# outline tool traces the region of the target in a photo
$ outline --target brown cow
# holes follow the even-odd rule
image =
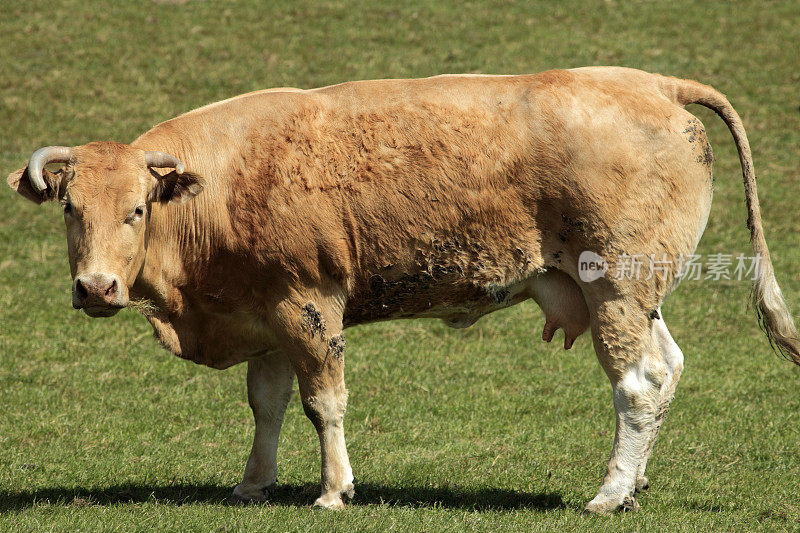
[[[566,347],[589,326],[600,363],[611,380],[618,427],[603,487],[586,509],[601,513],[636,506],[635,493],[648,485],[644,469],[681,373],[684,359],[660,315],[660,305],[680,280],[679,260],[693,253],[704,229],[711,204],[711,152],[702,124],[682,107],[695,102],[715,110],[731,129],[741,158],[753,249],[762,261],[753,287],[756,309],[769,338],[779,350],[800,365],[800,342],[774,276],[763,234],[750,151],[741,120],[723,95],[700,83],[620,68],[588,68],[523,76],[445,76],[415,80],[361,81],[313,90],[261,91],[212,104],[158,125],[129,145],[110,142],[38,149],[26,167],[9,176],[8,185],[35,203],[57,198],[63,203],[73,284],[73,306],[92,316],[111,316],[135,299],[150,302],[142,308],[162,345],[179,356],[217,369],[248,361],[248,393],[256,424],[255,442],[235,498],[263,501],[276,482],[278,435],[295,374],[305,410],[320,436],[322,460],[322,493],[315,504],[339,508],[354,486],[342,428],[347,395],[343,377],[344,327],[393,318],[438,317],[455,327],[466,327],[485,314],[533,297],[546,312],[545,341],[564,328]],[[669,267],[641,276],[619,276],[622,256],[664,257]],[[591,251],[607,271],[596,279],[582,279],[578,257]],[[56,173],[43,170],[52,161],[66,164]]]

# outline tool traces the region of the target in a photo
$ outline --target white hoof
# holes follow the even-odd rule
[[[345,503],[343,496],[349,501],[353,499],[354,495],[354,487],[352,482],[339,491],[330,491],[321,495],[314,503],[314,507],[329,509],[341,509],[345,507]]]
[[[229,502],[234,503],[258,503],[265,502],[274,491],[278,483],[274,483],[264,488],[260,488],[253,486],[247,486],[240,484],[235,487],[232,494],[229,498]]]
[[[618,498],[612,498],[598,494],[593,500],[588,503],[584,511],[586,513],[601,515],[606,515],[621,511],[631,511],[641,508],[634,496],[628,495]]]

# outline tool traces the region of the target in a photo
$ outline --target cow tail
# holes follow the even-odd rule
[[[747,224],[751,234],[751,241],[757,264],[758,271],[753,282],[750,302],[755,311],[761,327],[766,334],[773,349],[800,366],[800,339],[791,314],[785,302],[776,280],[768,248],[763,231],[754,167],[750,148],[743,124],[738,114],[725,96],[711,87],[691,80],[661,77],[659,83],[662,93],[666,96],[682,106],[694,103],[707,107],[719,115],[728,127],[735,141],[741,163],[748,215]]]

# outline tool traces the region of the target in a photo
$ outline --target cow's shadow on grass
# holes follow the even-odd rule
[[[244,505],[228,503],[232,487],[212,484],[199,485],[187,484],[163,485],[135,484],[123,484],[103,487],[81,488],[67,488],[55,487],[17,493],[0,490],[0,512],[25,509],[38,504],[47,504],[71,507],[80,507],[149,502],[177,506],[196,503],[204,503],[214,505]],[[356,485],[356,496],[350,505],[355,506],[380,504],[417,507],[439,507],[477,511],[494,510],[528,509],[544,511],[566,507],[559,493],[530,493],[494,488],[475,489],[456,487],[436,488],[411,486],[402,488],[363,483]],[[266,505],[287,506],[310,506],[319,492],[319,485],[281,484],[273,493]]]

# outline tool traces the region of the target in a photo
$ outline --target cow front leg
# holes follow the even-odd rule
[[[306,302],[283,303],[279,310],[279,319],[285,333],[283,341],[298,380],[298,385],[304,410],[317,431],[321,449],[321,494],[314,505],[331,509],[344,507],[343,497],[350,499],[354,496],[353,477],[345,442],[343,423],[348,394],[344,380],[344,341],[340,308],[322,299],[302,299]]]
[[[346,409],[347,393],[342,375],[336,376],[336,372],[329,372],[323,380],[328,383],[316,383],[301,389],[304,411],[316,428],[319,438],[321,450],[321,495],[313,505],[328,508],[340,508],[344,506],[343,496],[351,500],[354,495],[353,477],[345,442],[343,423],[343,417]]]
[[[291,394],[291,389],[294,375],[289,361],[284,354],[279,352],[248,362],[247,377],[248,399],[255,421],[255,434],[251,453],[247,462],[242,482],[233,489],[233,500],[244,502],[264,501],[277,484],[277,452],[280,430]]]
[[[636,482],[650,442],[654,432],[657,412],[662,396],[661,392],[666,378],[666,368],[658,348],[651,334],[645,313],[623,322],[622,317],[630,317],[635,308],[614,303],[608,306],[616,310],[622,308],[624,313],[608,312],[608,307],[593,318],[593,335],[596,352],[612,383],[613,391],[613,401],[616,413],[616,429],[610,460],[599,492],[586,507],[587,512],[605,514],[620,510],[630,510],[638,507],[635,497]]]

